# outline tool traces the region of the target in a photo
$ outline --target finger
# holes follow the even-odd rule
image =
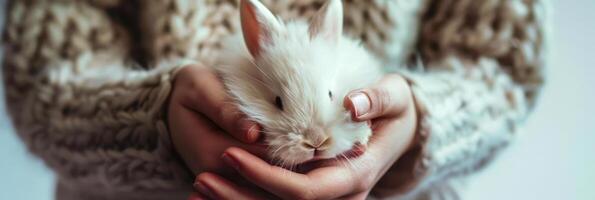
[[[192,74],[193,83],[192,87],[193,93],[192,91],[186,101],[183,101],[183,105],[188,107],[198,112],[202,113],[224,130],[236,138],[244,142],[251,143],[257,141],[259,137],[260,128],[256,123],[248,119],[238,108],[236,103],[229,97],[225,88],[221,80],[213,71],[206,67],[197,66],[190,69]]]
[[[398,115],[406,108],[410,94],[406,86],[406,82],[401,76],[394,74],[386,76],[378,83],[368,88],[360,89],[350,92],[344,99],[344,106],[351,111],[353,120],[356,121],[364,121],[373,119],[379,117],[388,117]]]
[[[246,187],[241,187],[215,174],[209,173],[202,173],[198,175],[194,185],[195,189],[196,189],[206,194],[211,195],[213,199],[234,200],[247,200],[268,199],[272,198],[268,195],[263,194],[256,190],[251,190]]]
[[[277,166],[270,165],[261,159],[241,149],[232,147],[225,151],[223,158],[227,163],[231,165],[245,178],[264,189],[276,195],[286,199],[311,199],[316,198],[327,199],[331,199],[342,196],[351,192],[357,183],[350,171],[344,168],[333,167],[321,168],[323,170],[316,170],[312,171],[306,175],[293,172]]]
[[[357,200],[364,200],[369,198],[367,198],[369,195],[369,191],[365,191],[367,192],[362,192],[342,197],[340,199]]]
[[[232,147],[227,149],[223,155],[223,160],[226,162],[239,172],[243,177],[264,189],[278,196],[286,198],[291,198],[288,195],[301,193],[301,188],[306,188],[307,176],[295,173],[280,167],[270,165],[264,161],[241,149]]]
[[[206,200],[209,199],[205,196],[199,193],[193,192],[188,198],[188,200]]]
[[[195,173],[205,170],[221,172],[228,171],[234,171],[231,169],[225,169],[225,165],[218,157],[230,146],[237,146],[263,157],[266,155],[266,147],[260,145],[248,144],[243,143],[229,136],[202,115],[187,109],[175,106],[170,108],[170,112],[178,113],[170,116],[169,123],[171,132],[174,133],[171,138],[176,150],[184,160],[191,170]],[[214,155],[212,156],[199,156],[201,155]]]

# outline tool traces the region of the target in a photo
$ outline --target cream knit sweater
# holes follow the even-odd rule
[[[233,0],[167,0],[155,1],[133,0],[19,0],[9,2],[3,39],[5,53],[3,66],[8,107],[18,133],[32,152],[41,158],[58,174],[59,180],[57,195],[59,199],[164,199],[183,198],[190,190],[192,177],[172,150],[164,118],[164,105],[172,88],[172,80],[185,59],[207,64],[220,49],[221,38],[239,30],[237,2]],[[543,82],[545,37],[544,22],[546,18],[544,1],[539,0],[345,0],[345,32],[353,37],[360,38],[368,48],[383,59],[386,67],[407,77],[410,81],[420,116],[418,131],[419,147],[402,158],[414,161],[412,166],[401,166],[399,160],[393,168],[405,168],[413,173],[412,179],[399,179],[389,172],[381,182],[382,187],[375,194],[406,195],[410,197],[429,198],[448,186],[450,181],[483,166],[514,138],[517,128],[527,115]],[[285,19],[310,17],[324,0],[263,0],[272,11]]]

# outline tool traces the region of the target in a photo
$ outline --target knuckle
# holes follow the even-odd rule
[[[189,74],[185,76],[190,76],[186,82],[186,87],[185,85],[184,90],[189,91],[188,93],[193,101],[198,102],[204,102],[201,104],[206,104],[213,103],[207,100],[213,91],[208,89],[209,87],[213,87],[213,85],[218,85],[213,81],[218,81],[215,76],[210,70],[206,69],[197,69],[197,71],[192,72],[195,74]],[[212,106],[219,106],[217,105],[209,105]],[[203,106],[209,106],[208,104]]]
[[[371,188],[374,184],[375,180],[375,176],[374,176],[371,174],[370,174],[362,177],[358,183],[355,188],[356,192],[364,192],[370,190]]]
[[[189,67],[187,67],[178,72],[178,76],[176,79],[176,87],[184,90],[191,91],[199,91],[202,87],[204,83],[203,81],[206,74],[204,73],[196,72],[202,70],[198,69],[189,69]],[[187,71],[182,71],[184,70],[189,70]]]
[[[200,82],[199,82],[191,80],[189,81],[191,82],[187,83],[186,87],[182,89],[190,104],[194,104],[194,102],[200,102],[204,99],[203,94],[200,89],[202,87],[201,86]],[[199,105],[201,104],[196,104]]]
[[[200,88],[204,85],[209,85],[209,82],[212,82],[212,80],[217,80],[213,78],[216,76],[213,73],[213,72],[208,69],[198,69],[192,74],[193,78],[192,81],[196,87],[196,89]]]
[[[209,68],[202,65],[192,65],[181,69],[178,73],[179,75],[187,79],[191,82],[196,86],[200,86],[203,81],[207,80],[213,76],[215,76],[214,75],[213,71]]]
[[[193,64],[189,65],[183,68],[182,70],[186,70],[187,72],[192,73],[201,72],[203,70],[209,70],[209,68],[201,64]]]
[[[219,119],[223,122],[231,125],[235,123],[233,122],[237,122],[241,121],[241,116],[238,110],[232,105],[228,103],[220,103],[222,104],[216,106],[218,106],[218,111]]]
[[[177,76],[181,78],[185,78],[186,79],[191,78],[197,75],[204,74],[202,73],[209,69],[208,68],[202,65],[191,65],[184,67],[177,72]]]
[[[381,87],[379,88],[375,88],[371,90],[371,101],[373,109],[381,113],[379,113],[379,114],[383,113],[386,109],[390,107],[391,100],[391,96],[386,88]]]

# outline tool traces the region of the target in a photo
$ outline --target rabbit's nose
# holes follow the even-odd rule
[[[322,136],[324,137],[316,137],[320,139],[310,140],[304,140],[302,144],[305,147],[309,149],[313,149],[317,151],[321,151],[327,149],[330,145],[332,141],[331,141],[330,137],[326,136]]]
[[[315,149],[313,150],[321,151],[325,150],[329,148],[332,141],[328,134],[323,127],[317,126],[313,126],[315,127],[311,127],[304,132],[304,139],[302,143],[303,146],[308,149]]]

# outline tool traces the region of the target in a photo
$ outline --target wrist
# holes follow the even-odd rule
[[[382,197],[391,196],[397,194],[403,194],[409,191],[418,184],[419,180],[415,171],[419,159],[422,155],[422,139],[418,133],[419,127],[419,119],[420,115],[413,91],[412,90],[410,82],[404,77],[400,75],[397,75],[400,80],[399,89],[400,87],[401,94],[406,94],[407,104],[406,108],[402,114],[401,118],[404,123],[408,124],[406,130],[400,134],[407,134],[404,138],[408,138],[409,141],[397,159],[377,183],[373,189],[372,194],[375,196]]]
[[[401,117],[402,121],[408,125],[403,134],[407,134],[408,137],[403,137],[409,139],[408,145],[404,149],[402,155],[403,155],[410,151],[418,146],[420,139],[417,132],[419,125],[419,116],[420,116],[418,111],[417,106],[410,82],[403,76],[399,74],[394,75],[399,79],[399,83],[400,83],[398,87],[401,94],[404,94],[406,101],[406,105]]]

